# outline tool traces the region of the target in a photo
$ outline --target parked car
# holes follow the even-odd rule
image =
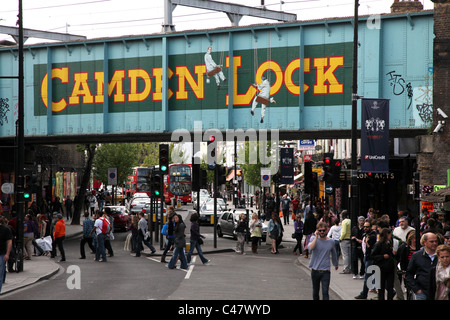
[[[210,225],[212,221],[212,217],[214,216],[214,199],[211,198],[206,201],[200,206],[199,217],[199,223],[202,224],[206,224]],[[225,212],[226,208],[223,202],[222,205],[218,200],[217,202],[217,219],[219,219],[223,212]]]
[[[209,194],[205,193],[207,194],[200,194],[200,209],[202,205],[202,204],[207,201],[211,199]],[[197,210],[197,200],[195,201],[193,201],[193,209],[196,210]]]
[[[110,213],[114,220],[114,230],[120,230],[125,231],[127,230],[127,226],[130,221],[130,218],[128,209],[124,206],[105,206],[104,208],[105,212]]]
[[[141,212],[145,205],[150,203],[150,197],[148,197],[145,193],[145,197],[143,196],[136,197],[136,196],[133,197],[129,205],[129,209],[130,213],[135,214]]]
[[[209,198],[209,193],[207,189],[200,189],[199,192],[200,195],[208,195]],[[197,200],[197,193],[198,192],[194,191],[192,193],[192,201],[194,204]]]
[[[239,215],[242,213],[246,214],[246,210],[235,210],[229,211],[223,213],[218,221],[217,226],[217,234],[220,238],[226,235],[232,236],[235,240],[237,237],[237,233],[235,232],[239,219]],[[262,241],[266,241],[268,226],[264,221],[260,221],[262,224]],[[249,211],[249,221],[253,213],[253,211]]]

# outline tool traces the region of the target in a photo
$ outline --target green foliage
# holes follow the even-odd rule
[[[261,168],[267,167],[267,165],[262,164],[260,160],[260,143],[256,143],[256,148],[251,148],[250,142],[245,142],[245,160],[246,158],[245,164],[241,164],[240,167],[243,169],[244,179],[249,185],[252,185],[257,187],[261,187]],[[272,145],[271,141],[268,141],[265,146],[267,151],[266,155],[268,158],[272,156]],[[249,163],[250,154],[257,154],[257,163],[253,164]]]
[[[159,143],[157,142],[152,142],[150,143],[140,143],[134,144],[137,146],[138,150],[137,157],[138,155],[137,161],[137,165],[140,166],[147,167],[154,166],[159,164]]]
[[[95,154],[93,162],[93,174],[96,179],[106,185],[108,180],[108,168],[117,168],[118,178],[118,184],[120,185],[127,181],[128,175],[132,174],[132,168],[138,164],[139,144],[127,143],[112,143],[110,144],[103,144],[98,147]]]

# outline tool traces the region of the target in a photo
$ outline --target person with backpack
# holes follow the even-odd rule
[[[91,236],[94,231],[96,232],[96,254],[95,261],[103,262],[107,262],[106,255],[105,245],[105,241],[108,235],[111,230],[110,222],[106,218],[100,217],[100,213],[98,211],[96,214],[96,218],[94,226],[90,234]],[[101,259],[99,258],[101,254]]]

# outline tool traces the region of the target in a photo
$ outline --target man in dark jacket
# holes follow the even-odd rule
[[[427,300],[429,292],[429,281],[430,271],[437,263],[438,259],[436,254],[436,250],[438,243],[437,235],[431,232],[423,234],[420,242],[423,246],[421,249],[413,254],[407,268],[405,282],[406,286],[412,290],[416,296],[416,300]]]
[[[377,236],[376,231],[372,230],[372,226],[370,220],[371,219],[366,219],[363,226],[364,231],[363,238],[362,247],[362,251],[364,254],[364,259],[365,269],[363,289],[359,295],[354,298],[357,299],[367,299],[369,289],[367,285],[367,280],[371,274],[367,274],[367,268],[373,264],[372,258],[371,256],[371,252],[377,240]]]

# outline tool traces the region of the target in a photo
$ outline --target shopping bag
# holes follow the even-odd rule
[[[52,240],[51,236],[47,236],[47,237],[36,239],[36,243],[41,247],[43,251],[51,251],[52,249]]]

